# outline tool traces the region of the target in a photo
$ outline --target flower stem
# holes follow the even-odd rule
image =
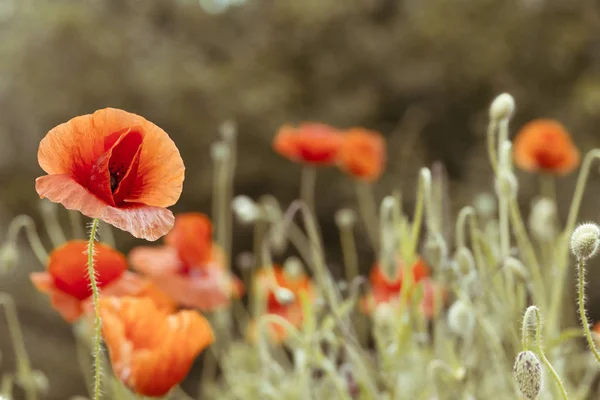
[[[304,166],[301,171],[301,177],[300,196],[301,200],[305,203],[312,213],[315,214],[315,202],[314,204],[315,195],[316,177],[317,171],[315,167],[311,166]]]
[[[88,245],[88,272],[92,293],[92,297],[94,312],[94,338],[93,343],[94,373],[94,385],[93,390],[94,396],[94,400],[100,400],[101,382],[101,322],[99,312],[99,290],[96,279],[96,273],[94,267],[94,246],[98,229],[99,220],[96,217],[92,222]]]
[[[45,265],[48,257],[48,254],[38,235],[35,224],[32,218],[27,215],[19,215],[12,220],[8,230],[7,241],[14,243],[16,243],[18,232],[24,227],[29,244],[37,258],[42,265]]]
[[[34,380],[29,359],[27,353],[23,336],[19,322],[16,308],[13,299],[8,294],[0,293],[0,304],[4,306],[5,314],[8,327],[17,362],[17,373],[20,379],[24,384],[28,400],[37,400],[37,394]]]
[[[564,400],[568,400],[568,396],[563,384],[558,374],[553,367],[547,358],[543,350],[541,340],[541,319],[539,311],[536,306],[534,309],[536,320],[536,332],[535,336],[537,352],[547,369],[550,373],[555,383],[559,389]]]
[[[585,307],[585,263],[583,259],[579,258],[578,261],[578,299],[580,319],[581,319],[583,329],[589,346],[596,359],[600,364],[600,355],[597,350],[589,327],[589,322],[587,318]]]
[[[379,230],[378,226],[377,207],[373,194],[372,188],[367,183],[361,182],[357,182],[356,185],[358,203],[360,215],[365,225],[368,238],[372,246],[375,253],[379,254],[379,245],[378,234]]]
[[[77,211],[69,211],[68,213],[71,226],[72,234],[73,235],[77,238],[83,238],[85,237],[85,233],[83,227],[82,219],[81,217],[81,213]]]

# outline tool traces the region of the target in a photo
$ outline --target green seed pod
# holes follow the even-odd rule
[[[571,237],[571,249],[573,254],[579,259],[585,260],[595,255],[600,244],[600,228],[595,223],[585,223],[576,228]]]
[[[540,393],[543,383],[543,379],[541,363],[537,356],[532,351],[523,351],[517,356],[513,371],[513,375],[519,389],[524,396],[529,400],[533,400],[537,398]]]

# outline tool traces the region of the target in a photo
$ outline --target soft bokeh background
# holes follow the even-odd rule
[[[299,168],[275,155],[269,146],[275,131],[282,123],[315,119],[341,127],[360,126],[381,131],[388,139],[389,163],[385,177],[375,186],[379,198],[399,186],[411,210],[418,168],[438,160],[445,164],[449,173],[453,212],[472,201],[475,193],[492,190],[491,172],[485,156],[485,133],[488,104],[495,95],[506,90],[515,96],[518,107],[513,127],[540,115],[560,119],[572,132],[577,146],[584,151],[600,145],[600,6],[593,0],[281,0],[228,0],[178,0],[0,0],[0,239],[12,217],[23,212],[38,218],[39,201],[32,182],[41,172],[36,159],[37,143],[50,128],[72,117],[111,105],[143,115],[166,130],[179,146],[187,167],[184,194],[174,211],[195,210],[210,212],[211,174],[210,144],[217,138],[218,126],[227,119],[235,120],[239,128],[240,154],[235,191],[255,198],[269,192],[287,204],[298,195]],[[47,374],[52,384],[49,399],[62,400],[85,391],[74,354],[72,332],[28,282],[27,273],[42,268],[24,246],[18,269],[0,277],[0,290],[10,292],[16,298],[32,363]],[[355,206],[353,184],[336,171],[325,171],[319,176],[317,205],[333,266],[340,259],[333,215],[341,206]],[[599,178],[596,169],[591,177],[581,218],[598,221]],[[1,372],[12,370],[14,361],[4,320],[0,322]],[[534,178],[523,173],[520,177],[520,194],[525,211],[538,186]],[[590,274],[592,317],[600,320],[600,275]],[[572,192],[574,176],[559,180],[559,201],[563,219]],[[235,245],[237,252],[250,248],[250,232],[240,227],[236,230]],[[118,234],[120,249],[125,251],[135,244],[129,235]],[[364,246],[364,259],[370,261],[368,247]]]

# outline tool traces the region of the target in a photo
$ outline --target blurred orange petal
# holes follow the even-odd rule
[[[175,314],[170,314],[158,308],[152,300],[146,298],[116,297],[103,297],[100,301],[100,313],[103,320],[102,332],[109,351],[114,372],[119,379],[136,393],[146,396],[163,396],[183,380],[188,373],[194,360],[200,352],[214,341],[214,335],[207,320],[195,311],[181,311]]]
[[[547,119],[538,119],[530,122],[521,128],[517,134],[514,141],[514,156],[515,164],[522,169],[531,172],[542,172],[560,175],[568,174],[578,167],[580,160],[580,155],[578,150],[573,144],[569,133],[559,122]]]
[[[30,278],[35,287],[42,293],[47,294],[50,298],[51,303],[53,307],[66,321],[70,323],[74,322],[81,317],[83,310],[81,301],[74,297],[56,288],[52,277],[46,272],[38,272],[36,273],[31,273]]]
[[[173,205],[180,196],[184,177],[184,166],[176,146],[163,130],[140,116],[120,110],[110,108],[97,111],[93,114],[76,117],[50,130],[40,143],[38,154],[39,164],[48,175],[36,179],[36,189],[41,197],[63,204],[68,209],[78,210],[89,217],[101,219],[138,237],[154,240],[168,232],[173,224],[173,215],[164,208]]]
[[[304,123],[297,127],[285,125],[280,128],[273,142],[273,148],[281,155],[295,162],[302,162],[317,165],[331,165],[336,162],[338,154],[342,141],[342,136],[339,130],[324,124],[316,123]]]
[[[165,236],[164,240],[166,244],[177,250],[182,261],[190,268],[201,266],[211,259],[213,247],[212,240],[212,224],[207,215],[201,213],[191,212],[176,215],[173,229]]]
[[[340,168],[344,171],[357,179],[367,181],[375,181],[380,177],[384,169],[386,160],[385,140],[380,133],[361,128],[354,128],[347,131],[343,136],[344,139],[341,148],[339,156]]]

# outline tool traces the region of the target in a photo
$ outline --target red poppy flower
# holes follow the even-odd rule
[[[336,162],[343,139],[341,133],[336,129],[327,125],[318,123],[304,123],[297,127],[286,125],[282,126],[278,132],[273,142],[273,148],[281,155],[295,162],[299,162],[317,165],[332,165]]]
[[[385,140],[380,133],[361,128],[354,128],[349,130],[345,133],[344,138],[339,155],[340,168],[350,175],[360,180],[369,181],[375,181],[380,177],[384,169],[386,160],[385,147]]]
[[[176,145],[162,129],[141,117],[121,110],[108,108],[89,115],[78,116],[50,130],[40,143],[38,154],[39,164],[48,175],[37,178],[36,189],[41,198],[46,198],[53,202],[60,203],[68,209],[77,210],[91,218],[98,218],[139,238],[155,240],[167,233],[173,225],[173,214],[165,208],[173,205],[181,194],[184,175],[184,165]]]
[[[564,175],[569,173],[579,166],[580,157],[579,152],[572,142],[569,133],[561,124],[556,121],[547,119],[538,119],[530,122],[523,127],[518,133],[514,141],[514,156],[515,164],[524,170],[532,172],[542,172],[560,175]]]
[[[83,303],[92,296],[87,268],[87,241],[73,240],[56,249],[50,254],[46,272],[30,274],[32,281],[39,291],[48,294],[54,307],[67,321],[72,322],[79,318],[83,312]],[[98,286],[102,288],[118,280],[127,269],[126,258],[119,252],[102,243],[95,243],[95,268]]]
[[[365,296],[362,300],[361,308],[364,312],[369,313],[374,310],[378,304],[383,303],[393,302],[399,299],[401,293],[403,268],[401,261],[398,259],[396,268],[397,274],[396,279],[390,280],[388,279],[377,262],[371,270],[369,279],[371,286],[371,293]],[[418,258],[415,262],[412,267],[413,278],[415,283],[422,281],[430,275],[430,269],[422,258]]]
[[[133,249],[128,256],[133,268],[152,279],[157,286],[180,304],[184,306],[198,308],[205,311],[211,311],[228,306],[232,296],[238,297],[242,295],[244,290],[243,285],[239,279],[233,276],[225,269],[223,252],[212,242],[211,235],[212,226],[209,219],[205,215],[198,213],[177,214],[174,227],[165,238],[166,246],[150,247],[145,246]]]
[[[186,310],[171,314],[163,309],[157,307],[153,301],[147,298],[119,297],[103,297],[100,301],[100,315],[102,319],[102,333],[109,351],[114,373],[124,384],[137,394],[158,397],[165,395],[186,377],[194,360],[202,350],[214,342],[214,336],[208,321],[195,311]]]
[[[261,294],[262,298],[266,298],[265,314],[275,314],[287,320],[294,326],[299,327],[302,325],[303,319],[302,307],[300,297],[303,293],[312,298],[315,294],[314,285],[309,277],[305,275],[294,277],[288,277],[280,266],[273,266],[274,282],[270,273],[263,269],[257,272],[255,276],[255,288],[256,292]],[[268,327],[270,336],[274,343],[281,343],[287,338],[287,331],[279,324],[273,323]],[[294,295],[294,299],[291,303],[284,304],[279,301],[274,291],[275,287],[280,287],[290,290]],[[251,323],[249,330],[249,335],[253,341],[256,337],[256,323]]]

